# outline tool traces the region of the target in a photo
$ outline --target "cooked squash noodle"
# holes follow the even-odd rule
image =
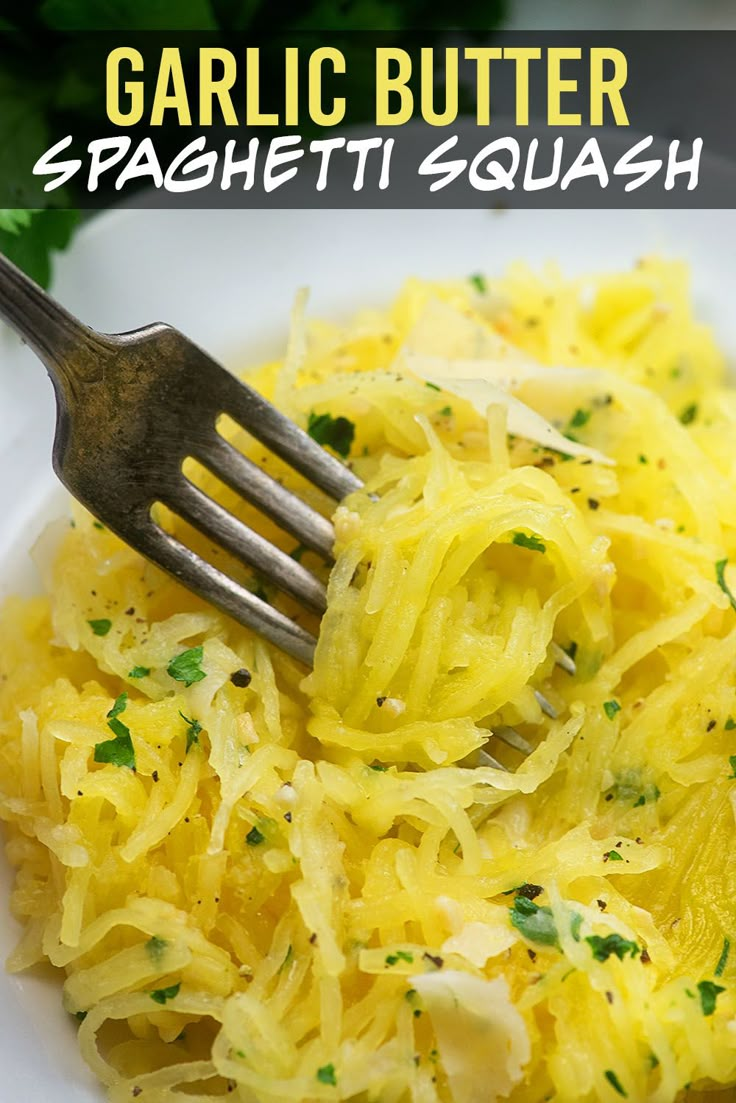
[[[286,359],[251,372],[251,382],[352,465],[366,487],[334,511],[336,561],[330,570],[195,464],[187,476],[326,580],[329,601],[322,624],[162,510],[162,524],[320,637],[311,673],[184,591],[74,505],[71,524],[54,525],[37,552],[46,595],[8,601],[0,621],[0,809],[15,877],[11,908],[24,928],[9,969],[51,964],[64,977],[63,1006],[77,1020],[81,1052],[114,1103],[212,1103],[229,1095],[246,1103],[349,1100],[388,1103],[572,1103],[699,1100],[736,1085],[736,872],[727,859],[736,835],[736,578],[728,561],[736,555],[736,397],[723,384],[723,361],[711,334],[693,315],[685,267],[650,257],[626,273],[567,279],[552,265],[537,274],[519,263],[498,279],[407,283],[387,311],[365,311],[346,325],[305,321],[306,295],[297,295]],[[233,444],[324,513],[335,505],[227,420],[220,429]],[[497,738],[513,727],[527,755]]]

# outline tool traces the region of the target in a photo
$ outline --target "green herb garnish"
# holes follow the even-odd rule
[[[200,668],[203,656],[203,646],[199,645],[181,653],[172,660],[167,668],[168,675],[178,681],[184,683],[187,688],[193,684],[200,681],[206,677],[206,673]]]
[[[452,407],[448,405],[442,408],[439,412],[440,416],[447,417],[452,416]]]
[[[585,941],[590,945],[593,957],[598,961],[605,962],[612,954],[622,961],[627,955],[633,958],[640,954],[640,948],[635,942],[626,939],[615,933],[603,937],[595,935],[586,937]]]
[[[319,1068],[316,1073],[316,1078],[320,1083],[333,1086],[337,1086],[337,1080],[334,1065],[330,1063]]]
[[[729,776],[730,779],[736,779],[736,755],[731,755],[733,756],[729,756],[729,761],[731,768],[732,772]]]
[[[193,744],[198,744],[199,740],[199,735],[202,730],[202,725],[196,720],[189,718],[179,711],[180,716],[188,726],[186,734],[186,753],[188,753]]]
[[[697,404],[693,403],[685,407],[681,412],[679,416],[680,422],[684,425],[689,425],[696,419],[698,412],[698,408]]]
[[[150,668],[142,666],[136,666],[128,673],[128,677],[132,679],[140,679],[149,676],[151,672]]]
[[[348,456],[354,439],[355,427],[353,423],[343,416],[333,418],[330,413],[317,414],[310,412],[308,419],[307,432],[316,442],[322,445],[327,445],[344,458]]]
[[[123,692],[116,699],[112,708],[107,714],[107,719],[114,719],[126,710],[128,700],[128,696],[127,692]]]
[[[716,562],[715,567],[716,579],[719,586],[729,599],[732,608],[736,611],[736,599],[725,580],[725,569],[729,560],[725,558]]]
[[[571,428],[579,428],[584,426],[589,420],[592,414],[592,410],[586,410],[578,407],[573,415],[569,424]]]
[[[720,977],[723,973],[726,967],[730,951],[730,939],[725,936],[723,943],[722,951],[713,974],[717,977]]]
[[[736,722],[730,715],[725,722],[725,730],[729,730],[728,731],[736,729]]]
[[[145,944],[145,948],[154,964],[158,965],[160,964],[168,945],[168,941],[157,936],[152,936]]]
[[[621,710],[621,706],[618,701],[612,699],[608,701],[604,702],[603,706],[605,714],[609,720],[613,720],[614,716]]]
[[[558,935],[552,911],[548,906],[539,906],[523,895],[517,895],[513,906],[510,910],[510,919],[513,926],[525,937],[531,941],[548,946],[559,946]]]
[[[411,964],[414,962],[414,957],[412,953],[402,950],[398,950],[393,953],[386,956],[386,965],[392,966],[401,961]]]
[[[469,281],[479,294],[484,294],[487,289],[487,285],[485,277],[481,274],[476,273],[471,275],[468,277]]]
[[[707,1017],[712,1016],[716,1008],[716,1003],[718,995],[723,992],[725,988],[707,980],[703,980],[698,983],[697,987],[699,994],[703,1016]]]
[[[108,721],[108,726],[116,738],[103,741],[95,745],[94,752],[94,761],[98,763],[111,764],[122,767],[127,767],[135,772],[136,766],[135,753],[129,729],[116,717]]]
[[[616,1074],[613,1070],[605,1070],[604,1075],[607,1080],[618,1094],[625,1098],[628,1098],[627,1094],[620,1082]]]
[[[616,850],[611,850],[604,855],[604,859],[611,861],[623,861],[621,854]]]
[[[257,846],[261,844],[265,841],[265,835],[261,832],[257,826],[253,826],[246,836],[246,841],[249,846]]]
[[[543,554],[546,552],[546,546],[536,535],[526,535],[525,533],[516,531],[512,538],[512,544],[523,547],[529,550],[539,552]]]
[[[89,620],[88,624],[95,636],[102,637],[106,636],[109,632],[112,626],[111,620],[104,618]]]
[[[180,991],[181,983],[178,983],[162,989],[154,990],[149,993],[151,999],[158,1004],[164,1005],[168,1001],[175,998]]]

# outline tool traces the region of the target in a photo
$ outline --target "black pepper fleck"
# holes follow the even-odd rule
[[[252,675],[246,668],[242,668],[230,675],[230,680],[233,685],[238,688],[247,688],[250,684],[252,680]]]

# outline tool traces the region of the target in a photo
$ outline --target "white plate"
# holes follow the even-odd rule
[[[535,265],[554,258],[569,272],[625,267],[652,250],[684,258],[691,263],[698,313],[713,326],[731,361],[736,361],[736,312],[733,308],[736,211],[510,211],[183,211],[119,211],[99,217],[83,230],[70,253],[58,262],[55,292],[65,305],[98,329],[125,330],[159,319],[171,322],[233,367],[282,351],[291,301],[296,288],[307,283],[312,288],[311,311],[317,315],[345,316],[352,308],[387,303],[408,274],[427,277],[462,276],[481,270],[500,272],[508,262],[521,257]],[[52,392],[40,365],[12,336],[0,333],[0,599],[18,588],[30,590],[37,586],[27,553],[43,522],[64,506],[49,466],[54,419]],[[97,1103],[102,1096],[77,1054],[74,1024],[60,1008],[60,984],[35,977],[10,977],[0,972],[0,1062],[3,1099],[51,1103]],[[9,952],[19,931],[7,913],[9,872],[0,870],[0,958]]]

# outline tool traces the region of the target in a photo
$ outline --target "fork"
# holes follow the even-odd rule
[[[331,563],[334,532],[331,522],[230,445],[218,431],[217,422],[224,413],[336,502],[363,487],[360,479],[247,384],[237,379],[176,329],[160,322],[119,334],[100,333],[82,324],[0,253],[0,316],[21,336],[46,366],[56,392],[57,418],[52,463],[61,482],[94,516],[127,544],[204,599],[309,667],[313,662],[316,640],[308,631],[183,544],[156,522],[152,509],[159,502],[315,614],[324,613],[327,596],[322,582],[299,562],[255,532],[192,483],[182,471],[185,460],[194,459],[310,549]],[[514,728],[502,726],[488,732],[524,756],[533,749]],[[574,675],[575,662],[556,644],[551,645],[555,664]],[[539,690],[533,690],[543,712],[555,719],[555,708]],[[486,750],[479,751],[479,762],[504,769]]]
[[[117,335],[98,332],[84,325],[0,254],[0,315],[26,342],[45,365],[56,391],[57,417],[52,459],[56,475],[74,497],[123,541],[203,598],[304,664],[312,664],[316,641],[309,632],[177,540],[153,520],[152,507],[159,502],[311,611],[321,615],[327,605],[324,585],[307,568],[244,524],[187,479],[181,467],[188,458],[196,460],[308,548],[330,561],[335,536],[331,522],[230,445],[216,428],[224,413],[337,502],[363,486],[355,474],[245,383],[237,379],[176,329],[160,322]]]

